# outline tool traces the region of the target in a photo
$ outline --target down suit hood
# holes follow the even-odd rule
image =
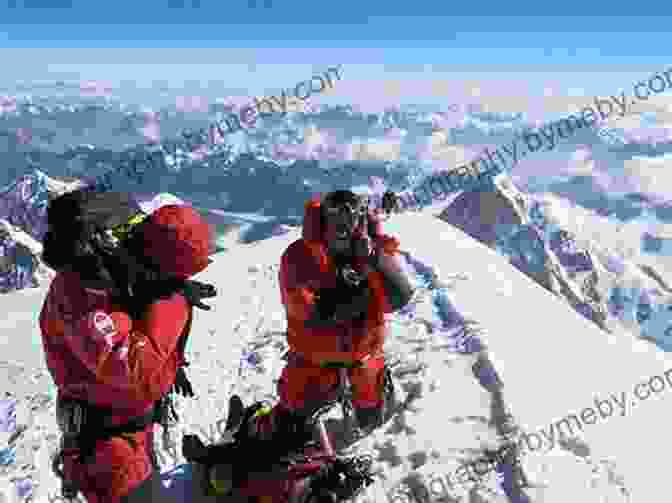
[[[317,196],[308,201],[305,206],[302,233],[302,238],[309,242],[325,244],[326,238],[326,230],[321,208],[321,198]],[[369,210],[368,215],[368,222],[367,229],[358,229],[359,232],[366,234],[371,238],[375,240],[383,236],[382,227],[380,220],[373,211]]]
[[[190,277],[204,270],[210,263],[209,255],[212,247],[213,237],[213,232],[211,227],[196,210],[188,206],[166,205],[154,212],[142,226],[140,237],[143,255],[153,262],[164,272],[182,279]]]

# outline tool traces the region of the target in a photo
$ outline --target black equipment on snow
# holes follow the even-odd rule
[[[227,430],[233,430],[233,443],[206,446],[194,435],[186,435],[183,440],[183,454],[187,460],[202,465],[204,469],[203,490],[209,495],[224,495],[246,497],[264,496],[273,498],[273,503],[313,503],[347,501],[373,482],[371,469],[372,461],[368,456],[343,457],[334,454],[321,417],[335,406],[334,402],[328,403],[308,417],[288,412],[277,417],[277,429],[272,438],[260,440],[248,435],[250,421],[254,421],[258,413],[266,413],[267,407],[260,401],[241,411],[242,403],[236,395],[231,399]],[[261,453],[261,457],[255,457],[254,453]]]

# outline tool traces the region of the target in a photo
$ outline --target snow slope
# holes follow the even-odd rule
[[[594,404],[594,398],[606,399],[612,393],[628,392],[629,402],[633,387],[651,376],[660,375],[670,366],[670,357],[646,342],[634,341],[626,334],[606,335],[558,299],[509,265],[504,257],[465,236],[452,226],[426,222],[427,216],[410,214],[397,217],[387,227],[403,237],[403,243],[412,243],[429,262],[437,265],[443,273],[462,272],[469,274],[470,279],[456,284],[454,298],[455,307],[481,322],[489,334],[485,342],[490,347],[505,385],[506,395],[515,415],[528,431],[535,431]],[[667,430],[666,421],[672,406],[672,401],[658,397],[641,404],[641,410],[627,412],[624,418],[612,418],[584,428],[585,440],[597,456],[614,458],[636,501],[657,501],[665,492],[663,481],[666,468],[663,458],[670,443],[662,440],[659,432]]]
[[[635,348],[629,335],[607,335],[510,265],[507,260],[453,227],[424,212],[395,216],[386,223],[386,230],[401,236],[402,248],[425,263],[434,265],[456,309],[483,324],[483,336],[505,385],[505,396],[518,420],[530,433],[593,404],[594,397],[607,398],[608,394],[631,390],[641,380],[664,372],[667,358],[652,345],[642,342]],[[394,317],[387,349],[398,386],[413,397],[410,408],[355,447],[359,452],[371,452],[381,479],[359,502],[409,501],[393,495],[399,487],[453,472],[462,462],[482,456],[484,448],[500,445],[494,430],[490,424],[490,397],[471,373],[474,355],[455,353],[440,331],[432,333],[434,316],[429,289],[420,289],[412,310]],[[277,285],[278,262],[283,249],[300,234],[297,230],[254,244],[239,244],[214,257],[214,263],[197,278],[215,283],[221,293],[212,303],[213,311],[196,313],[189,349],[189,373],[199,397],[180,401],[183,421],[169,436],[175,448],[183,432],[194,432],[211,441],[217,439],[216,422],[225,417],[227,399],[235,389],[247,403],[254,399],[274,399],[275,379],[281,370],[285,322]],[[546,447],[525,455],[524,463],[535,488],[525,489],[534,503],[578,501],[628,502],[620,487],[626,485],[636,502],[659,501],[665,493],[665,427],[671,401],[659,396],[624,418],[612,418],[584,428],[584,448],[568,443],[545,454]],[[46,502],[56,493],[57,481],[49,472],[48,458],[57,440],[51,380],[45,371],[36,322],[45,288],[12,293],[4,298],[10,317],[0,325],[1,347],[12,349],[1,357],[0,390],[19,399],[18,423],[27,429],[18,439],[17,460],[8,468],[0,467],[0,490],[9,502],[20,501],[13,488],[28,475],[41,485],[35,488],[34,501]],[[189,467],[169,443],[158,446],[164,469],[167,501],[207,501],[192,494]],[[494,475],[483,488],[454,489],[454,501],[504,503],[511,500],[497,493]],[[329,426],[337,432],[336,421]]]

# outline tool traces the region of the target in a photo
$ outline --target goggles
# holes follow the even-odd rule
[[[368,199],[361,197],[357,201],[347,202],[335,201],[328,199],[325,200],[322,205],[327,218],[345,215],[356,217],[366,215],[368,210]]]
[[[134,230],[150,216],[144,213],[138,213],[132,217],[125,223],[117,225],[106,231],[106,235],[116,244],[126,241],[130,237]]]

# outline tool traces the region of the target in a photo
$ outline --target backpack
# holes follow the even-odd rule
[[[164,273],[144,257],[140,231],[150,215],[143,213],[131,194],[114,192],[98,192],[82,189],[61,195],[50,202],[47,211],[48,230],[44,239],[43,261],[57,271],[73,271],[79,273],[82,285],[89,288],[96,288],[110,291],[114,303],[120,306],[134,319],[141,319],[147,306],[158,299],[169,297],[177,292],[181,293],[190,305],[207,310],[211,307],[202,303],[200,299],[216,296],[216,290],[212,285],[176,278]],[[157,416],[162,424],[168,421],[178,419],[169,394],[160,399]],[[193,390],[182,367],[179,367],[173,391],[186,396],[193,396]],[[188,323],[178,342],[178,350],[183,356],[191,327],[192,313],[190,308]]]
[[[78,190],[61,195],[50,202],[47,211],[48,229],[44,237],[42,258],[47,265],[57,271],[71,270],[80,274],[82,281],[92,288],[110,289],[121,295],[131,280],[130,275],[140,270],[140,264],[124,264],[117,255],[118,245],[132,227],[143,221],[146,216],[129,194],[112,192],[100,193]]]
[[[206,446],[194,435],[186,435],[183,440],[183,454],[188,461],[201,465],[203,476],[200,482],[202,491],[208,496],[228,495],[234,501],[242,500],[275,503],[333,503],[351,499],[374,481],[371,470],[372,460],[370,456],[362,455],[347,457],[335,454],[325,441],[316,441],[306,435],[305,431],[279,435],[279,440],[260,440],[245,436],[247,422],[266,409],[266,404],[258,402],[248,408],[234,434],[234,439],[232,443]],[[307,422],[307,427],[318,433],[322,415],[337,405],[335,401],[319,408]],[[253,453],[264,453],[257,457]]]

